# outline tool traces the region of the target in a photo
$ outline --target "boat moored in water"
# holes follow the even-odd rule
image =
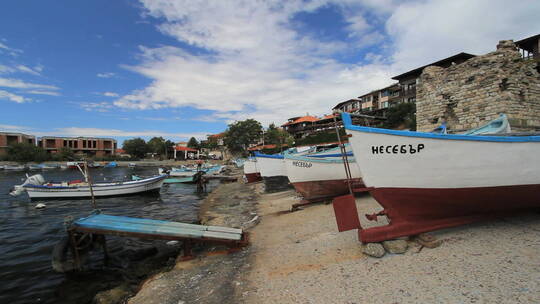
[[[75,181],[55,183],[46,181],[40,174],[29,177],[22,185],[15,186],[15,190],[9,193],[14,196],[18,195],[25,191],[31,199],[42,198],[86,198],[91,197],[91,190],[88,182],[79,180]],[[164,174],[134,181],[130,181],[107,183],[92,183],[92,189],[94,197],[101,197],[116,196],[155,191],[159,191],[167,175]]]
[[[487,218],[540,207],[540,136],[503,136],[439,134],[381,129],[353,125],[350,114],[342,113],[342,119],[358,165],[362,173],[364,182],[372,195],[385,210],[370,217],[374,219],[379,215],[385,215],[390,218],[391,225],[359,230],[362,242],[375,242],[460,225]],[[337,218],[339,224],[344,218]]]
[[[26,167],[23,165],[5,165],[4,168],[4,170],[9,171],[22,171],[26,170]]]

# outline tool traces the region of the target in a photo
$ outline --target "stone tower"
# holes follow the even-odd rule
[[[475,128],[497,117],[502,113],[507,114],[513,131],[540,131],[540,83],[539,62],[535,60],[522,58],[512,40],[504,40],[499,42],[496,51],[469,59],[463,63],[445,68],[431,66],[424,69],[417,87],[417,131],[430,131],[445,121],[451,131],[460,131]]]

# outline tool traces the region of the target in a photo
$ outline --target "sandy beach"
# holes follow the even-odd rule
[[[370,303],[540,303],[540,256],[540,214],[532,213],[438,231],[431,234],[443,242],[438,248],[429,249],[410,241],[406,254],[387,254],[379,259],[364,255],[356,231],[338,233],[331,204],[316,204],[295,212],[289,212],[291,205],[299,200],[293,190],[263,195],[260,185],[244,185],[240,183],[225,185],[229,190],[218,189],[203,213],[212,222],[241,227],[256,213],[260,220],[259,224],[252,228],[254,222],[244,226],[250,233],[251,245],[238,253],[230,254],[209,253],[220,248],[202,248],[197,259],[187,262],[178,262],[172,271],[158,275],[148,280],[137,295],[128,303]],[[368,193],[356,199],[359,214],[370,213],[381,208]],[[236,201],[240,203],[233,212],[226,206]],[[236,198],[227,195],[228,191],[239,191]],[[234,219],[235,211],[244,216]],[[369,222],[371,226],[385,223]]]

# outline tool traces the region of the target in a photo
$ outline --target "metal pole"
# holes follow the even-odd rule
[[[348,159],[346,153],[346,149],[344,143],[342,143],[341,138],[339,134],[339,130],[336,117],[335,114],[333,118],[334,122],[334,125],[336,132],[337,137],[342,155],[343,163],[344,163],[344,167],[347,179],[347,183],[350,194],[352,195],[353,193],[351,185],[352,181],[352,176],[350,170]]]
[[[85,167],[85,174],[87,178],[87,182],[89,186],[91,197],[92,204],[94,209],[97,209],[97,207],[93,190],[92,184],[92,180],[90,174],[89,175],[88,164],[86,160],[85,161],[84,163]]]

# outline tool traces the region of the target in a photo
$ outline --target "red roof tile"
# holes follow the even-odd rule
[[[319,120],[319,118],[312,116],[302,116],[304,117],[300,117],[293,121],[292,122],[290,121],[282,125],[283,126],[296,124],[304,122],[314,122]]]
[[[184,151],[193,152],[197,152],[197,150],[192,148],[181,146],[176,146],[175,149],[177,151]]]

